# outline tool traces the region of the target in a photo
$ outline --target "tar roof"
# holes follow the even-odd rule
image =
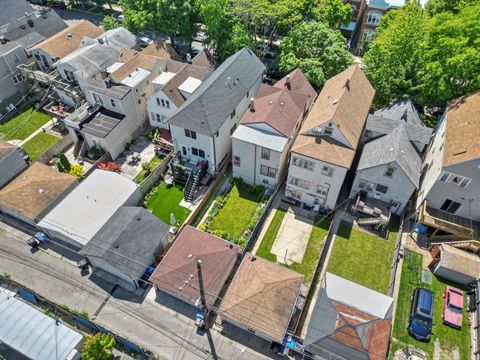
[[[262,84],[257,97],[254,101],[254,106],[249,109],[242,118],[240,123],[244,125],[263,123],[267,124],[285,137],[290,137],[298,122],[306,112],[314,100],[317,94],[313,88],[300,70],[295,70],[273,86]],[[287,85],[286,78],[290,78],[290,85]]]
[[[142,50],[142,54],[151,55],[162,58],[167,59],[178,61],[182,61],[181,57],[178,54],[173,47],[171,43],[164,42],[160,39],[156,39],[155,41]]]
[[[9,154],[17,149],[17,146],[14,145],[6,141],[2,140],[0,140],[0,160],[1,160],[7,156]]]
[[[124,119],[125,115],[120,114],[109,111],[103,108],[90,115],[91,120],[87,119],[88,123],[82,128],[82,131],[97,137],[103,138],[107,137],[110,132]]]
[[[182,94],[179,88],[187,79],[191,78],[196,79],[200,81],[204,81],[206,77],[206,69],[199,66],[191,65],[186,64],[185,67],[176,74],[169,79],[162,88],[163,93],[174,103],[178,109],[186,100]],[[199,89],[197,87],[195,90]]]
[[[141,207],[137,207],[121,206],[80,252],[82,255],[100,257],[108,263],[132,278],[137,279],[142,276],[156,251],[164,249],[168,242],[168,238],[169,226],[145,209]]]
[[[74,240],[80,244],[86,245],[90,240],[119,208],[132,198],[137,191],[137,186],[134,182],[119,174],[113,172],[96,169],[75,189],[57,205],[54,209],[49,212],[39,224],[39,226],[56,231]]]
[[[292,151],[309,157],[331,163],[346,168],[350,167],[373,99],[375,91],[357,64],[333,77],[327,81],[304,122],[292,147]],[[342,145],[326,137],[319,138],[314,136],[302,134],[330,121],[334,122],[348,142],[352,145],[353,149]]]
[[[0,292],[0,342],[5,344],[19,353],[30,359],[42,360],[59,359],[67,359],[69,354],[81,343],[83,336],[78,332],[64,325],[59,321],[49,316],[30,306],[18,299],[11,297],[6,292]]]
[[[223,316],[228,318],[265,335],[277,341],[282,342],[291,318],[303,280],[303,275],[280,265],[252,255],[247,252],[221,303],[220,312]]]
[[[450,102],[447,111],[443,165],[448,166],[480,158],[480,90],[475,93],[461,97]]]
[[[213,136],[228,118],[232,112],[248,92],[261,77],[265,69],[263,64],[249,48],[243,48],[236,53],[225,60],[202,84],[187,100],[169,120],[169,124],[190,129],[209,136]]]
[[[478,278],[480,273],[480,259],[478,256],[448,245],[442,243],[441,247],[441,261],[440,265],[451,270],[459,273],[468,275],[473,278]]]
[[[228,243],[222,239],[195,228],[188,225],[181,231],[149,280],[158,287],[195,305],[200,296],[197,273],[197,261],[202,260],[202,272],[207,304],[213,305],[232,269],[239,253],[239,248],[235,245]]]
[[[401,124],[387,135],[368,143],[364,146],[360,160],[357,169],[360,170],[393,163],[396,162],[411,181],[414,186],[418,189],[421,169],[421,159],[413,146],[409,140],[405,124]]]
[[[94,38],[103,33],[103,30],[90,22],[86,20],[80,20],[62,31],[53,36],[52,36],[34,47],[34,49],[39,48],[43,50],[52,56],[62,58],[67,55],[76,50],[81,43],[84,37]]]
[[[62,173],[55,169],[41,163],[36,162],[18,176],[0,191],[0,204],[21,214],[29,219],[34,220],[44,211],[66,190],[77,181],[76,178],[68,174]]]
[[[390,335],[393,299],[387,296],[332,274],[326,273],[319,295],[314,305],[311,318],[307,327],[307,332],[304,344],[305,349],[320,356],[335,355],[345,359],[361,359],[382,360],[386,359]]]

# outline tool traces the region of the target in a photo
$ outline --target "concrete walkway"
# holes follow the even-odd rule
[[[289,209],[286,213],[281,225],[278,233],[271,250],[272,254],[277,255],[277,261],[290,265],[294,262],[301,264],[305,253],[313,226],[313,220],[297,215],[293,210]]]
[[[33,138],[38,134],[42,132],[46,131],[52,128],[53,126],[52,122],[50,121],[46,123],[46,124],[35,131],[26,138],[23,140],[9,140],[9,142],[18,146],[21,146]]]

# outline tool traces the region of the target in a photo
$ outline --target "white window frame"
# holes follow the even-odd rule
[[[309,181],[291,176],[289,178],[289,182],[290,184],[303,189],[305,190],[309,190],[311,184],[310,181]]]
[[[273,178],[275,178],[277,173],[277,169],[266,165],[261,164],[260,169],[260,171],[261,175]]]
[[[95,104],[98,104],[103,106],[104,104],[103,98],[100,94],[93,92],[91,92],[93,98],[95,102]]]
[[[392,178],[396,170],[396,168],[391,166],[387,166],[386,170],[385,171],[384,176],[391,178]]]
[[[272,151],[268,148],[262,147],[261,152],[261,158],[265,160],[270,160],[271,152]]]
[[[323,165],[321,173],[323,176],[332,177],[333,177],[334,173],[335,173],[335,169],[332,167],[328,167],[330,166]]]

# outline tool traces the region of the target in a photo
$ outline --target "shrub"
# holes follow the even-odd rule
[[[71,169],[71,164],[63,153],[59,153],[61,154],[58,154],[58,158],[57,167],[60,172],[62,172],[69,173]]]
[[[112,359],[113,355],[112,350],[115,344],[114,336],[107,334],[98,333],[93,336],[87,335],[82,351],[82,358],[89,360],[107,360]]]
[[[142,165],[141,164],[143,170],[148,174],[150,174],[152,170],[152,166],[151,163],[147,162],[143,162]]]
[[[121,165],[111,161],[110,161],[106,163],[100,163],[98,167],[98,168],[102,170],[114,172],[119,173],[121,172]]]
[[[84,173],[83,166],[79,165],[73,165],[70,170],[69,173],[71,175],[76,177],[80,180],[84,178]]]

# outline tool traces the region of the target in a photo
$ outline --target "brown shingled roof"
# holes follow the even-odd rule
[[[141,51],[143,54],[155,56],[162,58],[178,61],[182,60],[178,54],[173,47],[171,43],[166,43],[159,40],[156,40]]]
[[[19,213],[32,220],[40,220],[36,218],[43,213],[52,203],[58,197],[74,183],[77,182],[76,178],[68,174],[62,173],[55,169],[41,163],[36,162],[17,177],[0,191],[0,204],[14,211]]]
[[[222,316],[237,322],[256,331],[260,332],[276,341],[282,342],[290,320],[303,280],[303,275],[280,265],[252,255],[247,252],[220,306],[220,312]]]
[[[69,26],[69,27],[34,46],[33,49],[39,48],[44,50],[49,54],[54,57],[62,58],[76,50],[82,41],[84,37],[95,38],[103,33],[103,30],[87,20],[81,20]]]
[[[286,85],[287,76],[280,80],[273,86],[262,84],[257,97],[254,101],[254,108],[248,110],[239,122],[244,125],[259,123],[265,123],[286,137],[290,137],[292,133],[302,115],[309,109],[317,95],[315,91],[301,71],[297,69],[290,73],[290,86]]]
[[[184,68],[181,70],[166,83],[162,88],[163,93],[174,103],[178,109],[186,100],[179,90],[178,87],[190,77],[200,80],[203,82],[205,78],[206,73],[206,69],[199,66],[185,64]]]
[[[292,151],[309,157],[337,165],[346,168],[350,168],[374,95],[375,91],[357,64],[333,77],[327,81],[304,122],[292,147]],[[345,147],[330,139],[324,137],[320,138],[301,134],[311,130],[329,121],[333,121],[341,131],[343,135],[352,146],[352,148]]]
[[[207,305],[213,305],[236,261],[240,249],[236,246],[228,243],[222,239],[190,226],[186,226],[181,232],[156,269],[150,280],[158,288],[192,303],[196,302],[200,297],[197,273],[197,261],[202,259],[202,272],[207,301]]]
[[[0,160],[7,156],[9,154],[17,149],[18,148],[14,145],[6,141],[2,140],[0,140]]]
[[[192,65],[195,65],[203,67],[208,69],[213,70],[215,69],[217,65],[212,56],[208,54],[205,50],[203,50],[195,56],[192,60]]]
[[[444,157],[443,162],[444,166],[448,166],[467,161],[480,158],[480,91],[461,97],[450,102],[447,110],[445,142]]]

